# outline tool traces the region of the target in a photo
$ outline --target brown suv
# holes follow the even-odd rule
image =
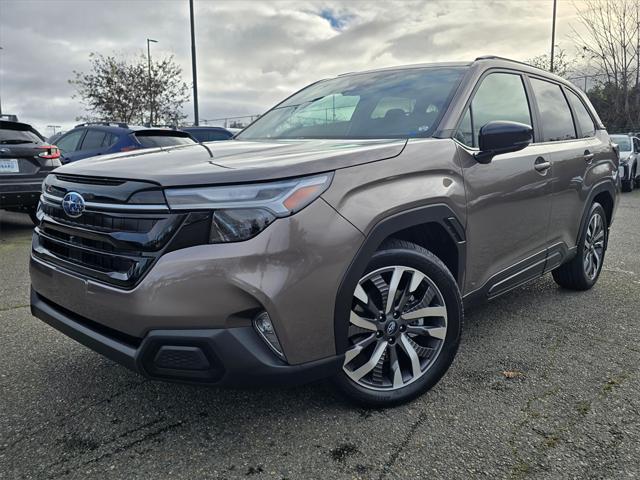
[[[619,189],[618,161],[606,131],[586,97],[571,84],[534,67],[495,57],[481,57],[472,62],[421,65],[348,74],[312,84],[273,108],[231,141],[182,146],[98,158],[60,167],[45,180],[31,257],[32,313],[54,327],[110,358],[151,378],[221,385],[305,382],[330,376],[353,399],[376,406],[403,402],[433,387],[453,361],[460,340],[464,304],[491,299],[550,271],[562,287],[583,290],[593,287],[601,270]]]

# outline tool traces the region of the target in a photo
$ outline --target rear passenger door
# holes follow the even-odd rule
[[[607,154],[608,146],[596,136],[595,123],[580,97],[572,90],[546,79],[530,77],[530,82],[535,101],[539,123],[539,144],[548,150],[548,158],[552,165],[551,172],[553,178],[552,197],[552,206],[548,238],[550,249],[545,270],[549,271],[562,263],[576,243],[582,218],[587,200],[586,196],[596,178],[591,175],[590,171],[600,157]]]
[[[489,164],[479,164],[472,155],[478,151],[478,135],[481,127],[491,121],[498,120],[513,121],[533,125],[533,119],[525,76],[519,73],[508,71],[494,71],[485,75],[480,81],[473,94],[455,138],[461,143],[460,158],[464,177],[467,199],[467,265],[464,292],[493,297],[519,284],[542,274],[546,257],[547,235],[551,205],[551,177],[546,169],[540,170],[541,164],[545,168],[546,152],[544,148],[533,144],[520,151],[495,156]]]

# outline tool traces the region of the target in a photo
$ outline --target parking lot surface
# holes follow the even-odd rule
[[[168,384],[146,380],[74,342],[30,315],[28,304],[29,287],[28,268],[31,228],[28,217],[0,211],[0,479],[171,478],[331,479],[496,478],[633,478],[640,474],[640,192],[622,195],[601,277],[592,291],[579,293],[561,290],[549,275],[468,313],[462,345],[454,365],[437,387],[409,405],[387,410],[363,410],[346,403],[326,382],[292,389],[229,390]]]

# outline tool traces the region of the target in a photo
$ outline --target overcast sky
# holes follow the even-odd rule
[[[315,1],[201,0],[195,2],[200,119],[260,113],[292,92],[313,81],[349,71],[404,64],[449,60],[468,60],[484,54],[493,54],[523,60],[549,51],[551,31],[552,0],[470,1]],[[89,52],[139,54],[146,52],[146,37],[160,42],[152,45],[152,56],[174,55],[182,67],[185,81],[191,84],[189,13],[187,0],[0,0],[0,92],[3,113],[16,113],[22,121],[33,123],[45,136],[53,133],[46,125],[55,124],[69,128],[84,111],[68,81],[76,70],[87,70]],[[575,7],[570,0],[559,0],[556,43],[572,54],[571,25],[577,26]],[[187,104],[184,111],[193,119],[193,104]]]

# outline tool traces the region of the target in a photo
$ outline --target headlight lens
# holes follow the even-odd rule
[[[286,217],[299,211],[317,199],[330,185],[333,174],[323,174],[280,181],[240,185],[194,188],[183,188],[167,189],[165,193],[171,210],[213,210],[210,237],[210,243],[220,243],[246,240],[258,234],[279,217]]]

